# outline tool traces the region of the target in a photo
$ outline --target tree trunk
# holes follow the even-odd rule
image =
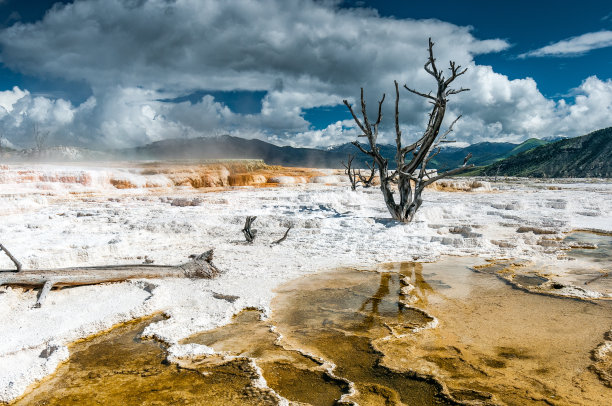
[[[184,278],[213,278],[221,273],[212,262],[213,249],[202,254],[192,256],[191,260],[183,264],[174,266],[152,265],[143,264],[108,266],[82,267],[65,268],[46,270],[32,270],[16,272],[0,272],[0,286],[4,285],[35,288],[42,287],[37,301],[36,308],[41,306],[51,288],[56,287],[78,286],[126,281],[132,279]]]

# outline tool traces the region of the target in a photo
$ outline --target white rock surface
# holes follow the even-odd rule
[[[278,188],[247,188],[210,193],[188,187],[172,188],[156,175],[159,188],[114,189],[107,180],[119,172],[137,186],[149,182],[126,169],[99,167],[40,166],[35,168],[0,166],[0,239],[28,269],[111,264],[141,263],[146,256],[157,264],[177,264],[185,261],[189,255],[215,248],[215,264],[226,273],[216,280],[156,280],[149,283],[129,282],[51,291],[43,308],[33,309],[37,292],[0,287],[0,401],[7,401],[21,394],[28,385],[50,373],[67,355],[67,343],[136,317],[163,310],[170,318],[151,325],[144,332],[171,344],[176,357],[206,349],[176,346],[179,340],[191,334],[226,323],[242,308],[253,307],[268,311],[274,288],[301,275],[341,266],[367,267],[381,262],[430,261],[442,255],[476,255],[487,258],[512,257],[548,262],[557,260],[555,249],[537,244],[541,236],[532,232],[516,233],[521,226],[551,229],[557,234],[576,229],[612,230],[612,182],[559,182],[514,181],[488,184],[483,193],[424,191],[424,202],[415,222],[406,225],[391,222],[378,188],[351,191],[348,186],[309,183]],[[258,216],[253,228],[260,230],[254,244],[245,244],[241,231],[246,215]],[[175,198],[202,200],[198,206],[171,206]],[[294,225],[283,244],[269,245],[282,236],[287,226]],[[235,302],[214,298],[212,293],[239,296]],[[0,269],[12,269],[12,262],[0,254]],[[48,357],[39,356],[51,343],[58,348]]]

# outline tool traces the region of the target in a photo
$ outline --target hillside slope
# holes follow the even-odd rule
[[[188,139],[172,139],[155,142],[144,146],[120,151],[121,154],[128,158],[149,159],[263,159],[267,164],[300,167],[337,168],[341,166],[340,162],[346,159],[346,154],[338,152],[307,148],[280,147],[257,139],[245,139],[227,135],[215,137],[204,137]]]
[[[538,177],[612,177],[612,126],[580,137],[565,139],[541,146],[500,161],[481,169],[479,173],[485,175],[500,175]]]
[[[537,139],[530,139],[520,144],[502,142],[480,142],[463,148],[449,147],[445,148],[431,160],[429,167],[433,169],[450,169],[458,167],[462,165],[465,157],[470,153],[473,155],[469,162],[477,166],[486,166],[505,158],[547,143],[548,142]],[[348,143],[331,148],[330,151],[341,152],[345,156],[349,153],[356,155],[359,160],[368,159],[362,154],[352,144]],[[395,145],[384,144],[379,146],[381,154],[388,159],[390,168],[394,168],[394,162],[396,150]]]
[[[511,150],[502,157],[507,158],[511,156],[517,155],[522,152],[530,150],[549,143],[552,142],[544,140],[535,138],[531,138],[518,145]],[[487,164],[492,164],[492,162]]]

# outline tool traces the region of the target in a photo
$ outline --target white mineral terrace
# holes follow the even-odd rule
[[[391,222],[378,188],[352,190],[332,175],[322,183],[302,183],[273,188],[240,187],[210,193],[187,186],[178,187],[162,175],[146,175],[133,168],[57,166],[20,167],[11,165],[0,168],[0,240],[27,269],[46,269],[59,267],[143,263],[145,256],[156,264],[184,263],[188,256],[215,248],[215,264],[226,273],[214,280],[147,280],[52,290],[42,308],[33,308],[38,291],[0,287],[0,401],[8,401],[22,394],[27,386],[49,374],[68,356],[67,343],[108,328],[117,323],[160,311],[170,318],[147,327],[147,333],[176,346],[170,352],[180,354],[191,349],[178,347],[177,341],[194,333],[224,324],[243,307],[254,307],[267,310],[276,286],[302,275],[341,266],[371,266],[378,263],[405,261],[434,261],[442,255],[477,256],[484,258],[516,258],[556,267],[561,274],[569,262],[558,247],[542,243],[544,237],[561,239],[564,233],[577,229],[612,232],[612,181],[548,181],[516,180],[491,183],[454,180],[455,184],[472,192],[425,190],[423,204],[416,221],[408,225]],[[245,244],[241,230],[246,216],[258,216],[253,227],[259,230],[254,244]],[[135,188],[116,190],[108,179],[128,179]],[[609,298],[612,292],[582,291],[571,294]],[[270,245],[292,224],[291,232],[282,244]],[[0,255],[0,270],[14,267],[6,256]],[[173,199],[189,199],[194,205],[172,205]],[[233,304],[212,294],[239,296]]]

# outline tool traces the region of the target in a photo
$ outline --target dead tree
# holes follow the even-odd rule
[[[346,165],[343,161],[342,164],[345,168],[345,173],[348,174],[349,179],[351,184],[351,190],[356,190],[356,187],[359,180],[358,177],[358,173],[352,165],[352,162],[354,158],[354,155],[350,154],[348,156],[348,162]]]
[[[0,272],[0,285],[18,286],[30,288],[42,287],[35,307],[40,307],[50,290],[54,287],[79,286],[147,278],[189,278],[193,279],[204,278],[214,278],[222,272],[213,264],[213,249],[200,254],[190,256],[190,261],[182,264],[173,266],[141,264],[108,266],[80,267],[45,270],[28,270],[17,272]]]
[[[257,232],[257,230],[253,229],[250,228],[257,217],[255,216],[247,216],[245,223],[245,225],[242,231],[248,243],[252,243],[254,240],[256,236]]]
[[[396,169],[390,173],[388,167],[388,160],[381,155],[377,142],[382,115],[382,107],[385,97],[384,93],[378,105],[378,116],[373,125],[367,117],[363,88],[361,88],[361,106],[362,120],[358,118],[347,100],[343,100],[357,125],[362,132],[360,136],[368,139],[369,149],[365,148],[357,141],[352,142],[361,152],[373,158],[378,170],[381,190],[387,207],[392,216],[396,220],[407,223],[413,220],[416,213],[422,203],[421,195],[425,187],[442,178],[457,174],[473,166],[466,163],[461,167],[438,174],[427,170],[428,162],[441,151],[441,143],[448,142],[446,138],[459,118],[455,119],[444,133],[440,134],[440,130],[447,107],[448,97],[469,90],[464,88],[454,89],[449,87],[454,80],[465,73],[467,69],[461,70],[461,66],[450,61],[450,76],[446,78],[443,70],[438,69],[433,53],[434,43],[429,38],[428,59],[424,66],[425,71],[435,78],[437,85],[437,93],[422,93],[403,85],[410,92],[428,100],[432,105],[427,126],[422,136],[415,142],[407,146],[402,145],[402,135],[399,123],[399,86],[395,80],[395,129],[396,153],[395,157]],[[392,186],[395,181],[398,186],[399,202],[396,202]]]
[[[373,162],[371,166],[368,162],[365,162],[365,163],[370,171],[370,173],[368,177],[366,177],[361,174],[361,170],[357,173],[359,178],[359,180],[362,184],[364,188],[368,188],[371,187],[376,174],[376,165],[374,161]]]

